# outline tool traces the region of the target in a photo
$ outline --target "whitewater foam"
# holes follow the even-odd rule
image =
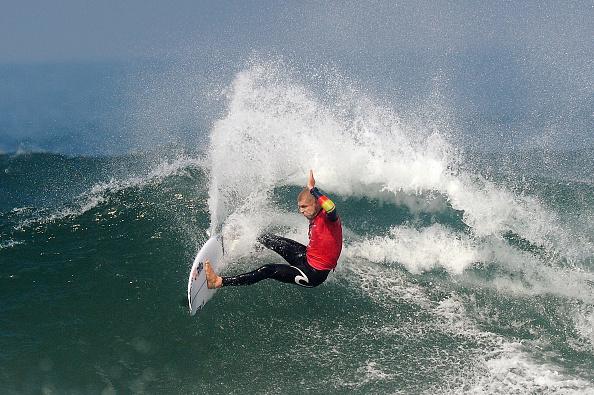
[[[591,305],[587,305],[576,308],[572,311],[570,316],[573,318],[574,325],[581,341],[579,342],[573,342],[572,346],[576,349],[589,352],[594,352],[594,307]]]
[[[521,342],[481,329],[465,307],[467,303],[464,298],[449,290],[447,298],[436,300],[430,297],[425,287],[409,282],[395,269],[379,265],[360,263],[354,264],[347,261],[340,275],[345,277],[349,285],[360,289],[388,312],[373,328],[361,328],[370,336],[405,338],[411,339],[430,335],[434,331],[451,337],[460,343],[456,352],[436,355],[437,359],[447,356],[445,361],[440,359],[434,361],[435,366],[449,367],[443,382],[425,393],[481,393],[588,393],[594,389],[588,381],[567,373],[560,365],[546,361],[546,355],[541,353],[540,341]],[[378,368],[369,380],[362,378],[356,381],[347,381],[340,384],[349,388],[359,388],[369,381],[390,381],[398,372]],[[418,318],[418,312],[407,318],[392,311],[403,303],[409,308],[416,305],[421,308],[423,319]],[[390,350],[386,350],[386,355],[375,355],[372,367],[379,366],[389,360]],[[467,364],[458,358],[466,359]],[[365,367],[360,367],[361,374]],[[472,314],[483,314],[476,311]]]
[[[439,224],[435,224],[419,230],[408,226],[392,227],[387,234],[368,238],[360,237],[346,245],[342,256],[350,261],[379,263],[388,267],[400,264],[411,273],[417,274],[430,271],[436,268],[442,268],[452,275],[462,276],[465,270],[474,266],[483,267],[487,263],[505,270],[488,281],[476,273],[467,273],[457,280],[511,294],[526,295],[551,294],[581,300],[588,303],[594,302],[594,289],[588,283],[592,278],[592,274],[580,269],[546,265],[537,257],[530,253],[519,250],[496,238],[477,238],[454,232]]]
[[[502,343],[497,349],[487,353],[484,358],[484,369],[462,387],[464,393],[476,394],[539,393],[572,394],[588,394],[594,390],[592,384],[580,378],[575,378],[568,375],[561,368],[550,363],[535,360],[524,350],[524,346],[519,343]]]
[[[427,228],[420,230],[407,227],[392,227],[386,237],[378,236],[351,244],[344,251],[345,256],[351,259],[364,259],[375,262],[388,262],[401,263],[412,273],[420,273],[436,267],[441,267],[454,274],[459,274],[472,264],[484,258],[470,238],[453,233],[440,224],[435,224]]]
[[[461,336],[473,338],[480,341],[481,353],[475,356],[477,365],[475,369],[462,373],[462,384],[454,389],[450,393],[493,394],[546,392],[561,393],[588,393],[594,389],[593,385],[582,378],[569,376],[562,367],[542,360],[535,360],[534,351],[540,349],[537,340],[524,344],[520,342],[507,340],[496,334],[479,329],[466,312],[463,302],[456,295],[439,302],[432,311],[439,317],[443,318],[442,324],[447,323],[443,328]]]

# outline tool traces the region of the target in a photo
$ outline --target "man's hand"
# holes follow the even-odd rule
[[[310,169],[308,182],[307,185],[307,186],[310,191],[315,187],[315,180],[313,175],[313,171]]]

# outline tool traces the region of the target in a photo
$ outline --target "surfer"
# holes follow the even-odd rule
[[[205,261],[205,266],[208,288],[220,288],[224,286],[251,285],[264,279],[271,278],[286,283],[291,283],[306,287],[316,287],[325,281],[331,271],[335,268],[342,249],[342,226],[336,210],[335,204],[315,186],[315,181],[312,170],[310,169],[308,183],[299,194],[297,199],[299,212],[309,220],[309,242],[307,246],[290,239],[271,234],[265,234],[259,237],[258,241],[284,258],[289,264],[266,264],[253,271],[230,277],[221,277],[215,273],[209,261]]]

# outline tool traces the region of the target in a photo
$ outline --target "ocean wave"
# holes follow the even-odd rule
[[[361,261],[383,264],[387,266],[401,265],[412,274],[420,274],[439,268],[446,270],[450,275],[458,277],[457,281],[466,281],[475,286],[490,288],[510,294],[523,295],[534,295],[551,294],[583,301],[589,303],[594,303],[594,289],[590,284],[594,278],[592,272],[573,267],[564,267],[557,265],[544,265],[540,258],[529,252],[520,250],[497,238],[475,238],[468,235],[450,230],[438,223],[420,230],[409,227],[392,227],[386,235],[359,238],[345,245],[342,260]],[[496,270],[487,277],[481,275],[481,269],[491,267]],[[467,272],[472,268],[476,268],[475,272]]]
[[[339,76],[328,76],[333,82],[323,99],[293,78],[285,65],[275,64],[255,64],[238,74],[228,92],[228,112],[213,126],[208,156],[211,180],[209,203],[213,227],[218,228],[247,198],[251,206],[263,209],[267,206],[252,193],[256,187],[263,196],[282,185],[300,186],[305,183],[308,169],[314,169],[319,186],[338,197],[362,197],[388,204],[405,206],[413,213],[442,211],[449,208],[460,213],[473,238],[500,237],[511,233],[533,245],[546,250],[549,256],[573,266],[594,255],[594,242],[586,231],[588,224],[566,223],[562,214],[555,211],[539,196],[513,192],[513,188],[509,188],[463,168],[463,152],[450,142],[449,136],[454,132],[438,122],[417,119],[372,101],[362,93],[340,82]],[[475,258],[470,237],[449,235],[450,239],[469,246],[459,249],[463,263],[453,263],[449,270],[458,272]],[[441,199],[426,199],[432,195],[439,195]]]
[[[199,158],[194,158],[182,156],[172,160],[166,160],[161,162],[145,174],[122,179],[112,179],[107,182],[101,182],[94,185],[77,197],[71,204],[63,206],[54,210],[43,210],[32,216],[34,217],[22,220],[15,227],[16,230],[22,230],[37,225],[41,225],[55,222],[67,218],[75,218],[109,201],[111,197],[123,191],[157,185],[161,183],[165,180],[173,176],[186,175],[186,171],[191,168],[204,169],[204,160]]]

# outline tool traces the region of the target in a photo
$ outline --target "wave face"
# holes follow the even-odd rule
[[[313,392],[332,393],[590,393],[594,388],[594,236],[594,183],[582,166],[567,166],[572,157],[593,157],[591,152],[547,154],[547,172],[535,153],[479,156],[463,151],[447,124],[428,116],[403,114],[372,99],[328,71],[306,78],[280,63],[256,63],[237,74],[227,93],[227,112],[210,129],[210,141],[203,154],[173,153],[166,155],[81,159],[48,154],[0,155],[0,387],[17,393],[59,392],[115,393],[121,392],[190,393],[204,391],[262,393]],[[226,241],[225,273],[236,273],[281,259],[257,246],[256,237],[266,230],[306,243],[308,222],[296,212],[296,196],[312,168],[319,186],[335,200],[345,228],[344,248],[338,268],[321,288],[303,289],[268,281],[250,287],[221,290],[198,317],[190,318],[183,300],[189,266],[197,250],[211,232],[222,232]]]

